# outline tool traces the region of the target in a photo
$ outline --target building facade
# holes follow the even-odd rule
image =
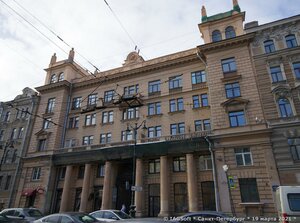
[[[68,59],[59,62],[54,54],[47,69],[45,84],[37,88],[42,96],[36,113],[43,118],[34,123],[28,150],[24,158],[22,173],[14,206],[35,206],[46,212],[80,211],[89,212],[100,209],[120,209],[123,203],[128,209],[131,204],[136,205],[136,216],[172,216],[200,210],[218,210],[239,216],[252,215],[274,215],[276,210],[272,188],[280,183],[272,148],[274,138],[271,126],[266,121],[266,114],[259,83],[259,77],[256,64],[253,60],[253,43],[257,37],[255,32],[245,32],[243,25],[245,15],[235,0],[231,11],[208,17],[204,6],[202,10],[202,21],[199,25],[204,44],[188,50],[145,61],[137,52],[131,52],[127,57],[122,67],[102,72],[96,72],[91,75],[74,62],[74,50],[70,51]]]
[[[6,102],[1,102],[0,107],[0,144],[1,148],[0,153],[0,192],[0,209],[12,207],[16,192],[19,178],[21,178],[20,172],[21,168],[21,157],[25,155],[32,129],[35,111],[39,98],[36,91],[29,88],[24,88],[22,94],[17,96],[14,100]]]
[[[273,150],[280,178],[281,185],[300,185],[300,161],[300,122],[299,118],[300,106],[300,50],[299,46],[300,42],[300,15],[258,26],[257,22],[247,24],[245,28],[247,33],[256,33],[251,45],[252,53],[257,76],[257,81],[265,116],[265,120],[272,129],[272,140]]]

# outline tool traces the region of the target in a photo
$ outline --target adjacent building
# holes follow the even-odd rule
[[[0,209],[1,209],[13,206],[13,202],[17,191],[18,181],[22,177],[20,173],[21,167],[21,157],[25,155],[32,129],[35,111],[39,98],[36,91],[29,88],[24,88],[22,94],[17,96],[14,100],[0,103],[0,158]]]
[[[284,49],[266,54],[262,50],[266,49],[261,39],[272,25],[280,30],[286,22],[298,28],[297,17],[261,26],[252,24],[243,27],[245,13],[240,10],[237,0],[233,0],[233,10],[208,17],[205,7],[202,8],[202,22],[198,25],[205,44],[188,50],[145,61],[137,52],[130,52],[121,68],[90,74],[74,61],[75,52],[71,50],[67,59],[58,61],[55,54],[51,58],[44,85],[37,88],[40,94],[40,101],[28,148],[23,158],[21,175],[14,205],[23,207],[36,206],[46,213],[68,211],[81,211],[88,212],[101,209],[121,209],[122,204],[136,205],[136,216],[172,216],[200,210],[218,210],[240,216],[274,215],[276,211],[273,188],[281,184],[290,184],[285,171],[295,176],[292,184],[297,185],[297,160],[290,158],[299,157],[299,134],[297,112],[299,112],[299,88],[296,80],[299,75],[298,60],[288,58],[296,58],[298,47],[294,44],[292,49],[279,44]],[[280,78],[279,74],[271,75],[272,67],[282,68],[286,66],[287,71],[275,85],[270,77]],[[287,36],[300,36],[295,27]],[[268,61],[279,61],[283,61],[268,67]],[[293,44],[296,40],[289,38],[286,44]],[[277,119],[281,112],[286,112],[284,117]]]

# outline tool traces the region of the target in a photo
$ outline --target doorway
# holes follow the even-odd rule
[[[203,209],[203,210],[214,211],[216,210],[215,202],[215,198],[214,183],[213,181],[207,181],[205,182],[201,182],[202,197]]]
[[[150,184],[149,187],[149,217],[157,217],[160,211],[160,184]]]

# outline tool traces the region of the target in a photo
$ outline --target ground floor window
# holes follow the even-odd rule
[[[54,209],[54,213],[58,213],[60,210],[60,208],[62,196],[63,189],[57,189],[56,193],[55,202]]]
[[[76,188],[75,197],[74,206],[73,211],[79,211],[80,207],[80,203],[81,199],[82,188]]]
[[[174,212],[177,213],[184,213],[188,211],[187,194],[187,187],[186,183],[175,183],[174,186]]]
[[[93,198],[94,202],[92,203],[94,203],[93,208],[94,211],[102,209],[101,208],[102,200],[103,186],[95,186],[94,189],[94,194],[93,192],[94,197]]]
[[[244,202],[258,202],[260,201],[257,184],[256,178],[242,178],[238,180],[240,181],[239,182],[241,197],[241,201]]]

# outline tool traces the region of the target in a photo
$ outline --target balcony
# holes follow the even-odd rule
[[[143,97],[144,96],[139,93],[135,94],[124,94],[120,96],[117,100],[115,100],[113,104],[119,106],[120,109],[127,108],[139,107],[143,105],[143,101],[142,99]]]
[[[269,126],[273,126],[286,125],[295,123],[299,123],[300,121],[300,116],[299,115],[297,116],[286,117],[267,120]]]

